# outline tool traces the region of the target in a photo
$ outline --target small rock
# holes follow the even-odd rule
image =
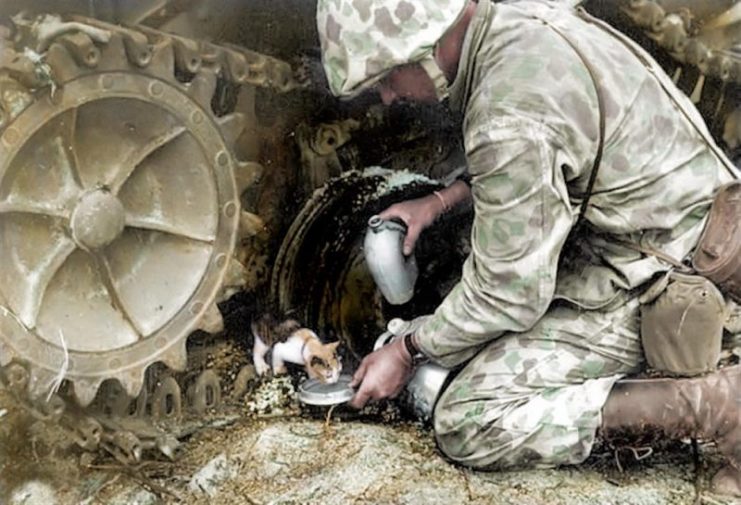
[[[236,470],[229,462],[225,454],[222,453],[210,461],[202,468],[194,474],[188,485],[190,490],[194,492],[201,492],[211,497],[215,496],[218,492],[221,483],[236,476]]]
[[[138,488],[140,489],[120,493],[113,498],[110,503],[112,505],[158,505],[160,502],[157,496],[143,488]]]
[[[50,485],[39,481],[29,481],[17,487],[12,493],[10,500],[10,505],[56,505],[58,502],[53,489]]]
[[[8,411],[7,409],[0,409],[0,418],[1,418],[7,415]]]

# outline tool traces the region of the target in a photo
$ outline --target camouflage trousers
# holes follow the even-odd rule
[[[449,458],[466,466],[490,469],[528,465],[542,467],[580,463],[589,456],[601,418],[601,410],[614,383],[626,374],[638,371],[644,361],[639,334],[639,306],[636,298],[611,304],[608,309],[587,311],[566,303],[555,302],[541,320],[528,332],[507,334],[489,344],[466,365],[441,396],[434,413],[434,426],[439,447]]]

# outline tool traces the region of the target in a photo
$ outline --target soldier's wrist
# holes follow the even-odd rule
[[[427,362],[428,358],[421,352],[416,341],[414,333],[409,333],[403,337],[403,341],[405,346],[411,357],[413,367],[423,363]]]

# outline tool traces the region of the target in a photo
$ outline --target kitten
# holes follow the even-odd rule
[[[336,352],[340,342],[323,344],[315,332],[302,326],[296,320],[290,319],[280,322],[269,315],[265,315],[252,323],[251,328],[254,339],[253,350],[253,361],[257,374],[261,376],[271,369],[275,375],[287,373],[286,362],[303,365],[309,377],[314,378],[323,383],[334,383],[338,380],[342,366],[340,358]],[[264,358],[272,347],[272,362],[269,366]]]

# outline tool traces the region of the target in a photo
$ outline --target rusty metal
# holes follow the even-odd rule
[[[741,5],[730,0],[721,0],[710,2],[695,2],[688,0],[622,0],[621,5],[622,9],[636,25],[645,29],[647,34],[679,61],[697,66],[702,73],[716,77],[723,81],[741,84],[741,52],[737,49],[741,43]]]
[[[185,339],[194,329],[221,332],[224,323],[216,304],[243,287],[248,275],[241,261],[251,257],[243,240],[265,234],[265,226],[257,213],[240,211],[240,196],[261,180],[264,169],[256,159],[236,159],[231,148],[254,117],[230,111],[217,117],[212,108],[219,78],[238,86],[262,86],[279,93],[295,88],[290,67],[281,61],[249,51],[199,42],[145,28],[126,28],[87,18],[48,16],[31,19],[18,16],[13,40],[4,29],[0,67],[0,249],[8,260],[0,270],[0,380],[33,417],[60,424],[77,444],[88,451],[103,448],[123,463],[134,463],[149,449],[174,457],[180,436],[194,431],[194,418],[221,407],[220,378],[211,370],[198,375],[186,400],[178,380],[160,369],[152,375],[150,365],[158,360],[174,371],[186,367]],[[239,76],[234,61],[245,63]],[[64,380],[60,394],[51,394]]]
[[[253,365],[246,365],[240,369],[233,383],[232,387],[231,400],[235,401],[239,401],[245,396],[249,389],[250,382],[257,378],[257,374]]]
[[[161,379],[152,396],[151,405],[152,416],[157,419],[176,420],[182,416],[182,410],[181,391],[177,381],[172,377],[168,376]]]
[[[147,367],[158,360],[177,370],[185,366],[185,338],[196,328],[218,332],[224,326],[215,303],[235,291],[244,280],[231,273],[228,287],[220,289],[229,272],[241,271],[234,253],[241,222],[245,237],[259,232],[259,216],[240,214],[239,194],[257,181],[263,168],[256,162],[235,160],[227,143],[236,141],[246,122],[239,113],[216,118],[210,108],[218,75],[229,78],[225,57],[238,51],[209,44],[205,56],[198,53],[203,44],[145,29],[125,28],[86,18],[45,16],[34,20],[17,18],[27,44],[46,51],[42,63],[49,66],[50,84],[38,79],[38,63],[29,57],[26,65],[0,73],[0,225],[3,230],[0,249],[8,260],[0,270],[0,298],[6,307],[0,312],[0,367],[15,359],[29,363],[28,391],[35,398],[49,390],[59,374],[71,382],[79,404],[90,404],[103,380],[115,378],[130,397],[139,394]],[[249,54],[252,65],[244,82],[268,86],[289,67],[274,59]],[[195,73],[187,84],[177,80],[176,71]],[[277,86],[282,91],[293,85],[281,80]]]
[[[219,376],[212,370],[204,370],[197,378],[188,391],[188,396],[191,407],[196,413],[201,415],[220,406],[221,402],[221,386]]]
[[[97,421],[90,417],[78,418],[73,422],[69,423],[71,427],[72,437],[77,445],[86,450],[92,451],[97,449],[100,443],[103,430],[102,426]]]
[[[143,448],[140,440],[134,433],[126,431],[116,431],[110,436],[104,437],[102,444],[106,450],[120,462],[126,465],[132,465],[138,463],[141,459]]]

